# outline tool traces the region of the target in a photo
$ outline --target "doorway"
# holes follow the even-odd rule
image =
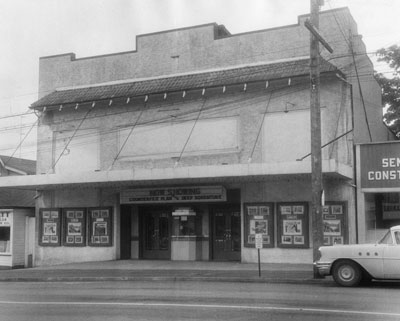
[[[143,259],[150,259],[171,260],[171,211],[167,208],[161,209],[147,208],[143,208],[140,218],[142,235],[141,236],[141,245],[142,243],[141,251]]]
[[[211,210],[212,225],[211,229],[212,233],[212,248],[213,260],[220,261],[241,261],[241,227],[240,206],[233,206],[226,208],[215,208]]]

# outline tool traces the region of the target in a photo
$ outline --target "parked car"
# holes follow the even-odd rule
[[[335,282],[340,285],[348,287],[357,285],[363,280],[400,280],[400,225],[390,228],[383,238],[378,242],[374,244],[363,244],[343,245],[323,246],[319,248],[320,254],[320,259],[314,263],[320,275],[325,276],[332,275]]]

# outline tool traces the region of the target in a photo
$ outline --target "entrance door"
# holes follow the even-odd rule
[[[240,207],[235,208],[219,209],[214,209],[212,212],[212,229],[213,235],[212,234],[213,260],[224,261],[240,261],[241,257],[241,252]]]
[[[166,210],[155,210],[147,209],[142,214],[142,229],[143,233],[142,238],[142,257],[145,259],[158,259],[169,260],[171,257],[170,219],[170,211]]]

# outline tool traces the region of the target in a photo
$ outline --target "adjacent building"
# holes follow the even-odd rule
[[[10,188],[0,188],[0,268],[8,268],[31,267],[33,264],[33,256],[35,244],[35,190]],[[33,175],[36,173],[36,162],[32,160],[13,157],[0,155],[0,178]]]
[[[0,179],[1,186],[36,189],[36,232],[35,265],[44,265],[84,261],[134,259],[256,261],[255,236],[262,234],[261,260],[267,262],[312,263],[312,246],[310,206],[311,196],[310,131],[309,31],[303,26],[308,16],[304,15],[293,25],[233,35],[223,26],[215,23],[137,36],[135,51],[77,59],[72,53],[40,58],[39,100],[30,106],[39,116],[37,174],[23,179]],[[381,91],[373,76],[373,67],[349,10],[343,8],[320,12],[320,31],[335,51],[331,54],[321,47],[321,95],[324,208],[324,243],[356,243],[362,226],[356,210],[356,164],[355,145],[388,140],[390,134],[382,122]]]

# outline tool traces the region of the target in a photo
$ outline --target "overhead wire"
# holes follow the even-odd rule
[[[187,138],[184,144],[177,160],[176,161],[175,166],[177,166],[181,160],[183,154],[187,146],[195,128],[197,123],[199,119],[204,106],[207,100],[207,98],[204,98],[199,110],[196,118],[191,129]]]
[[[131,136],[139,121],[140,120],[143,113],[146,108],[146,103],[148,102],[145,102],[143,107],[138,116],[136,119],[135,123],[134,123],[129,132],[123,143],[119,149],[119,150],[114,158],[112,163],[110,167],[110,169],[113,167],[116,161],[120,155],[125,146],[127,142]]]
[[[357,62],[356,61],[354,52],[353,47],[353,42],[347,38],[338,19],[336,15],[336,12],[333,11],[333,16],[341,34],[342,34],[343,38],[347,45],[352,55],[353,62],[356,75],[359,93],[361,98],[361,102],[363,107],[364,115],[367,127],[370,142],[372,142],[372,137],[368,116],[364,99],[363,91],[361,85],[360,78],[358,74]],[[330,0],[328,0],[328,4],[330,5]]]
[[[86,113],[84,117],[74,131],[73,135],[70,137],[67,143],[64,147],[60,154],[54,163],[52,164],[50,169],[48,170],[54,170],[59,161],[64,154],[75,135],[82,125],[86,118],[92,110],[93,110],[94,106],[93,107],[89,109]]]
[[[22,145],[23,143],[29,135],[32,130],[37,124],[39,120],[38,118],[34,124],[33,124],[29,130],[25,135],[18,145],[14,150],[10,157],[4,162],[5,166],[8,164],[13,157],[17,151]]]

